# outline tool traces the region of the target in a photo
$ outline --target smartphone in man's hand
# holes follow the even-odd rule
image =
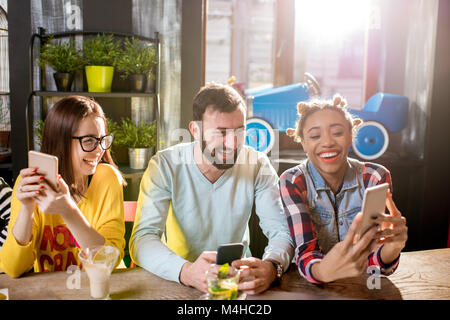
[[[244,249],[244,247],[243,243],[231,243],[229,244],[224,244],[219,246],[217,252],[217,258],[216,263],[220,265],[227,263],[231,264],[234,260],[238,260],[242,258]]]

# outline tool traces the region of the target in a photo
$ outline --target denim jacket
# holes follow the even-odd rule
[[[305,161],[300,164],[301,169],[309,174],[305,174],[307,187],[307,194],[309,209],[314,227],[317,233],[319,245],[325,254],[337,243],[344,239],[355,216],[361,209],[361,205],[363,201],[365,187],[364,187],[362,171],[365,165],[358,160],[349,158],[348,161],[349,166],[345,174],[343,184],[336,196],[328,186],[311,161]]]
[[[335,244],[344,239],[355,216],[361,209],[365,189],[385,182],[389,184],[392,191],[392,184],[389,171],[384,167],[378,164],[347,158],[348,165],[341,188],[335,196],[312,163],[307,158],[298,165],[285,171],[281,176],[279,181],[281,198],[289,229],[295,248],[295,260],[300,274],[310,282],[318,284],[322,283],[313,277],[311,270],[313,264],[319,262],[324,256]],[[399,263],[399,257],[389,264],[384,264],[381,259],[382,244],[372,253],[368,256],[367,267],[374,266],[380,268],[382,275],[388,275],[394,272]]]

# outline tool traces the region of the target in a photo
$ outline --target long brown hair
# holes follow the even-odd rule
[[[58,157],[59,161],[59,173],[70,188],[71,195],[82,196],[81,192],[81,186],[75,185],[75,175],[73,170],[72,155],[72,137],[78,128],[81,121],[85,118],[93,115],[102,118],[105,123],[106,133],[107,131],[107,123],[105,115],[100,105],[92,99],[82,96],[67,96],[57,102],[50,110],[46,118],[43,131],[41,151]],[[109,150],[105,150],[100,163],[107,163],[117,168],[112,158]]]

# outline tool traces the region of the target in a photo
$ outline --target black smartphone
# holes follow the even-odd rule
[[[224,244],[219,246],[217,252],[217,256],[216,263],[220,265],[227,263],[231,264],[234,260],[236,260],[241,259],[243,255],[244,247],[243,243],[231,243],[229,244]]]

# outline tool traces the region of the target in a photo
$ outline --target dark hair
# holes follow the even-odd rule
[[[92,115],[102,118],[104,120],[106,130],[107,122],[103,111],[100,105],[95,101],[87,97],[81,96],[68,96],[56,102],[50,110],[46,118],[43,131],[42,144],[41,151],[58,157],[59,161],[59,165],[58,171],[69,187],[71,195],[76,195],[81,196],[80,190],[80,186],[75,185],[75,176],[73,171],[72,154],[72,137],[83,119]],[[110,164],[117,168],[108,149],[104,153],[100,162]]]
[[[317,111],[324,110],[332,110],[340,113],[345,119],[349,124],[349,128],[351,132],[355,133],[358,127],[362,122],[362,120],[358,118],[352,116],[347,109],[347,102],[340,94],[335,94],[331,100],[313,100],[308,102],[304,101],[297,103],[297,109],[299,118],[296,124],[296,129],[289,128],[285,131],[287,135],[293,137],[296,142],[301,142],[303,139],[303,128],[306,121],[308,117]]]
[[[224,85],[216,83],[210,83],[202,87],[197,94],[194,99],[193,104],[193,121],[201,121],[205,112],[208,107],[210,107],[214,110],[217,110],[221,112],[229,113],[235,111],[241,104],[245,109],[245,102],[237,91],[228,85]]]

